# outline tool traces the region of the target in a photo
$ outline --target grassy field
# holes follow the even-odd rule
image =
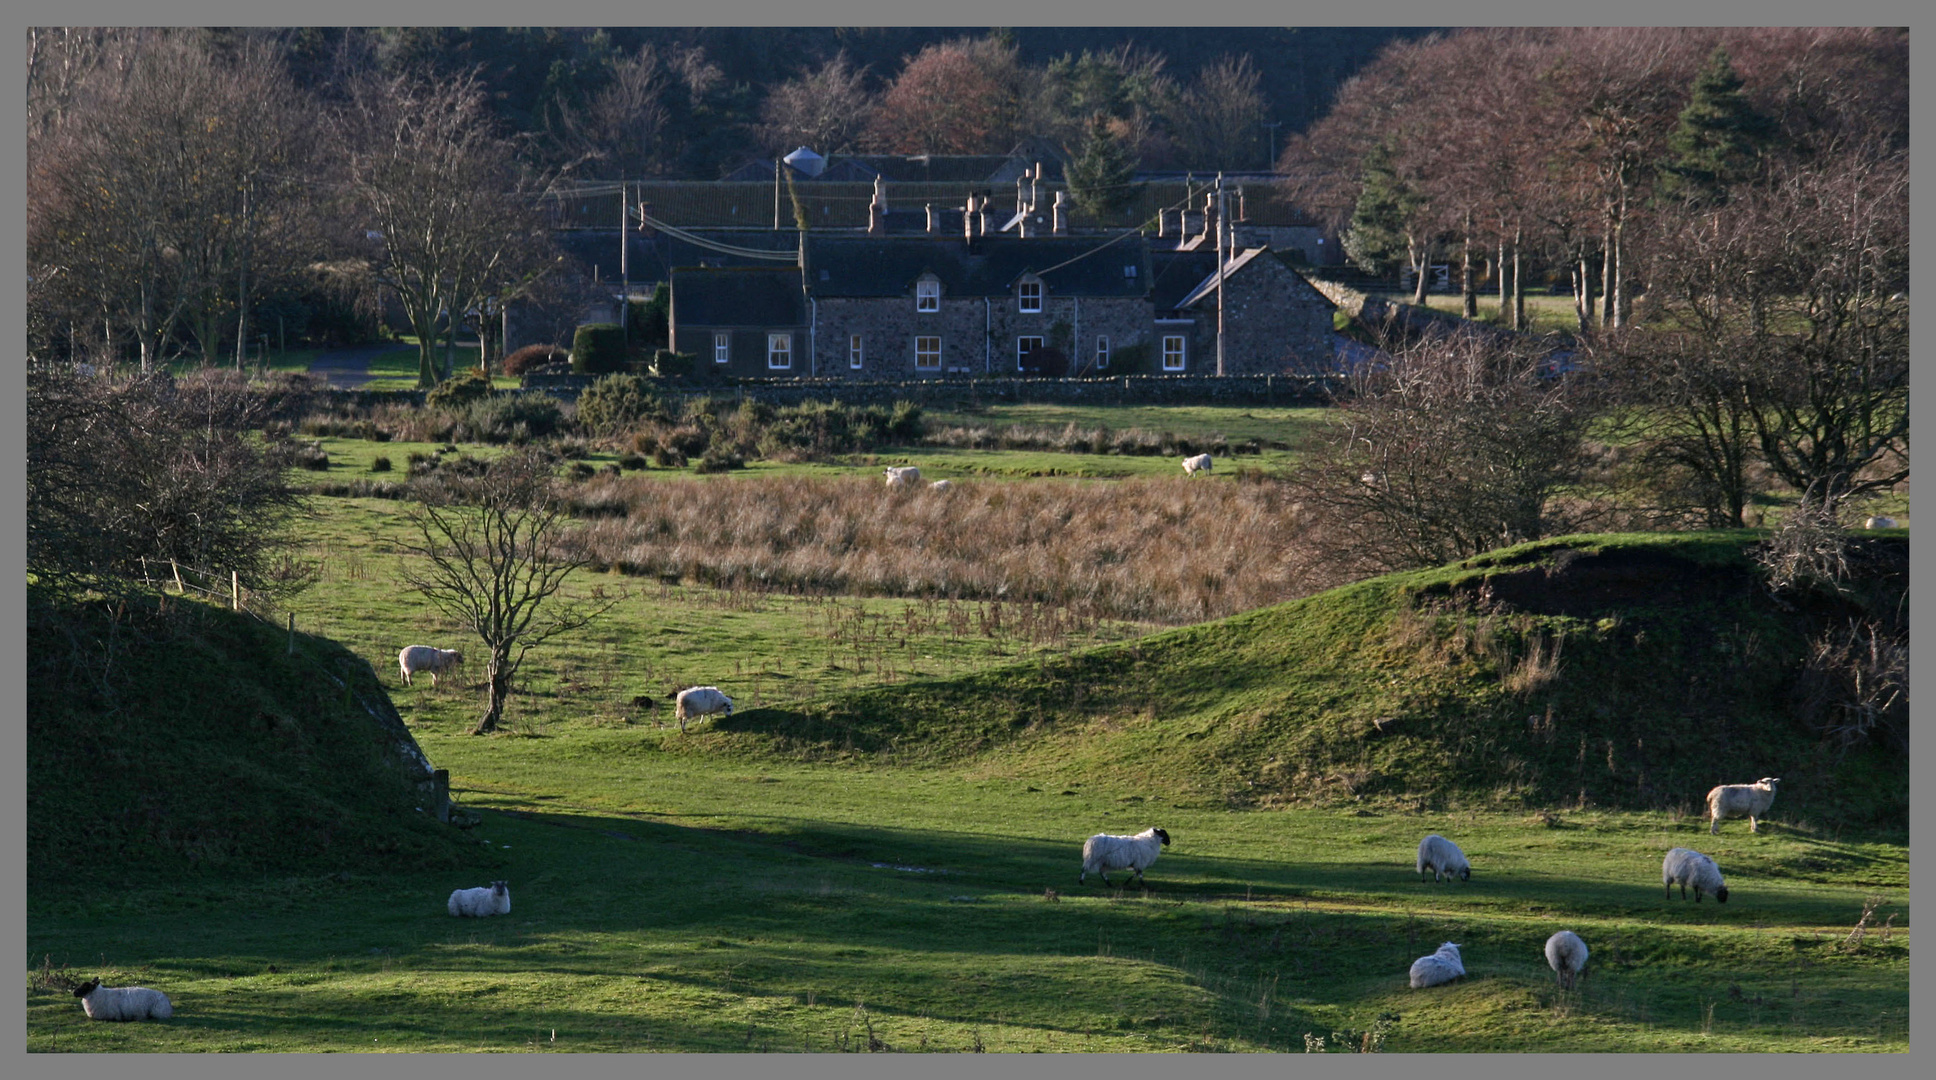
[[[1344,765],[1332,727],[1542,688],[1521,640],[1537,629],[1568,631],[1567,663],[1588,674],[1649,632],[1684,633],[1656,614],[1623,623],[1557,616],[1536,626],[1392,620],[1389,598],[1464,580],[1457,568],[1182,630],[1078,617],[1058,607],[718,590],[610,574],[581,575],[570,588],[628,595],[601,623],[531,656],[498,736],[467,735],[482,705],[479,664],[436,687],[401,687],[394,656],[403,643],[464,644],[458,630],[395,584],[401,502],[321,497],[303,528],[321,580],[289,604],[299,631],[335,639],[371,664],[429,759],[449,770],[464,837],[462,869],[376,869],[346,858],[285,873],[124,874],[130,889],[79,891],[29,882],[26,1043],[30,1052],[751,1051],[1305,1051],[1316,1038],[1334,1051],[1907,1051],[1909,1044],[1909,858],[1907,836],[1835,824],[1826,801],[1786,788],[1758,835],[1731,821],[1717,838],[1690,812],[1382,795],[1341,796],[1338,778],[1267,770],[1280,752]],[[1142,890],[1075,883],[1082,837],[1155,825],[1174,837]],[[177,1011],[167,1024],[89,1024],[66,988],[94,975],[166,989]],[[1712,853],[1729,877],[1728,904],[1662,899],[1660,856],[1677,844]],[[695,681],[726,685],[742,711],[682,734],[670,722],[666,691]],[[1412,872],[1417,839],[1433,830],[1458,839],[1475,867],[1471,882],[1435,884]],[[961,453],[906,455],[937,475],[1022,477],[1080,455],[986,451],[989,473],[948,472]],[[1539,948],[1560,927],[1578,931],[1594,953],[1581,989],[1558,992]],[[1469,977],[1429,992],[1405,988],[1408,963],[1448,939],[1462,944]],[[511,915],[458,921],[443,910],[451,889],[509,879]],[[325,439],[337,477],[369,476],[369,458],[390,455],[400,476],[412,445]],[[1376,767],[1406,777],[1441,751],[1400,739]],[[1456,728],[1442,752],[1483,762],[1496,732]],[[875,461],[749,468],[754,475],[825,474],[877,466]],[[1151,421],[1238,432],[1222,413]],[[802,724],[852,719],[848,747]],[[1723,538],[1692,542],[1691,558],[1725,561]],[[1329,793],[1324,806],[1295,799],[1298,782]],[[1103,420],[1026,414],[1029,425]],[[650,475],[729,484],[744,476]],[[1723,643],[1768,641],[1751,625]],[[1699,687],[1659,664],[1649,677]],[[1287,734],[1308,709],[1310,740]]]

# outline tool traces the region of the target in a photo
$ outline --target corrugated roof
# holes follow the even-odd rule
[[[718,268],[678,267],[672,271],[673,322],[680,326],[730,326],[763,327],[804,326],[808,322],[799,269],[792,267],[769,269],[744,267]]]
[[[941,282],[945,296],[1006,296],[1025,273],[1041,273],[1049,296],[1137,297],[1148,292],[1150,271],[1148,247],[1140,237],[1130,237],[1104,249],[1102,237],[982,238],[971,243],[962,238],[898,237],[824,237],[809,235],[807,251],[808,287],[819,297],[875,297],[912,295],[916,279],[931,273]]]

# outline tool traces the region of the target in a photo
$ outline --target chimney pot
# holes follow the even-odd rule
[[[1056,235],[1067,234],[1067,191],[1057,191],[1052,209],[1052,233]]]

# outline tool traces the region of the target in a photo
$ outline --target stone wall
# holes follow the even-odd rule
[[[1129,404],[1245,404],[1285,406],[1326,404],[1332,390],[1343,387],[1342,376],[1265,374],[1218,377],[1188,374],[1167,376],[1140,375],[1074,379],[1049,379],[994,377],[905,380],[808,379],[738,380],[726,387],[660,387],[655,391],[670,398],[704,396],[757,399],[776,405],[792,405],[807,400],[839,400],[848,404],[888,404],[906,400],[937,409],[977,404],[1012,403],[1120,405]],[[590,375],[526,376],[524,389],[571,400],[594,380]]]

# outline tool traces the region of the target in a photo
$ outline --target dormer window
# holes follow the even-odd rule
[[[1043,290],[1042,283],[1038,280],[1026,280],[1020,283],[1018,298],[1018,308],[1021,313],[1038,313],[1042,311],[1042,300]]]
[[[917,282],[916,287],[917,312],[939,312],[940,286],[938,280],[924,279]]]

